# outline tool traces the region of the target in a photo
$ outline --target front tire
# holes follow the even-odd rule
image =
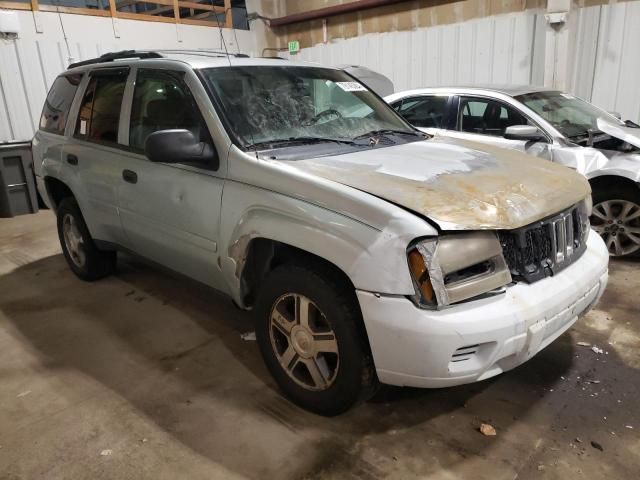
[[[377,381],[361,321],[361,316],[354,293],[328,269],[317,268],[313,270],[293,265],[283,265],[271,272],[265,280],[256,302],[256,335],[263,358],[273,377],[289,399],[303,408],[322,415],[331,416],[342,413],[357,403],[370,397],[375,391]]]
[[[116,251],[102,251],[97,248],[91,236],[75,199],[70,196],[62,200],[56,210],[58,233],[63,253],[70,268],[80,279],[87,281],[93,281],[109,275],[115,271],[117,256]]]
[[[619,187],[605,189],[593,192],[593,213],[591,217],[591,225],[603,238],[611,256],[623,257],[640,253],[640,190],[623,185]]]

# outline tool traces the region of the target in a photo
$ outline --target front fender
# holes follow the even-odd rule
[[[587,175],[588,179],[592,179],[604,175],[624,177],[637,183],[640,183],[640,154],[636,153],[631,153],[627,154],[623,153],[618,153],[610,157],[608,162],[602,168]]]
[[[380,230],[340,214],[301,200],[236,182],[228,182],[225,186],[221,227],[220,267],[225,281],[233,298],[241,305],[240,280],[247,255],[250,241],[255,238],[263,238],[280,242],[314,254],[332,263],[346,274],[357,289],[388,294],[409,295],[415,293],[407,266],[406,248],[413,235],[397,235],[392,233],[393,223]]]

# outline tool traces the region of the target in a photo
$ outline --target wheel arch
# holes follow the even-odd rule
[[[598,194],[606,191],[610,189],[614,189],[625,188],[631,191],[635,191],[640,198],[640,185],[635,181],[627,177],[607,174],[594,177],[588,179],[592,189],[592,195],[596,196]]]
[[[67,197],[71,197],[76,198],[76,196],[68,185],[64,182],[53,176],[45,176],[44,181],[47,195],[49,198],[50,203],[54,211],[56,211],[58,206],[63,199]]]

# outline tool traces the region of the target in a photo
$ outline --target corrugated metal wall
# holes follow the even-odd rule
[[[620,112],[624,119],[630,119],[640,123],[640,1],[628,1],[614,4],[584,8],[577,11],[577,27],[576,51],[572,89],[575,94],[591,101],[595,104],[610,111]]]
[[[352,64],[366,66],[391,78],[397,90],[440,85],[483,83],[511,83],[516,84],[541,83],[544,58],[544,17],[532,10],[518,13],[501,15],[455,24],[423,28],[412,31],[393,32],[367,35],[306,48],[291,58],[333,65]]]
[[[542,85],[544,80],[545,33],[547,26],[543,12],[526,11],[478,19],[462,23],[423,28],[412,31],[371,34],[307,48],[290,58],[315,62],[325,65],[353,64],[366,66],[391,78],[397,91],[427,86],[482,83],[520,83]],[[567,90],[607,110],[620,112],[624,117],[640,123],[640,1],[628,1],[606,5],[573,9],[570,14],[572,68]]]
[[[117,19],[115,29],[111,18],[76,15],[39,12],[38,17],[41,33],[36,33],[32,11],[16,12],[19,17],[22,30],[17,40],[0,40],[0,142],[10,142],[30,140],[35,130],[48,89],[57,75],[64,70],[71,60],[76,61],[98,56],[106,52],[126,49],[177,48],[207,48],[216,49],[221,48],[220,34],[217,28]],[[251,54],[256,54],[255,38],[252,32],[236,31],[238,42],[242,51]],[[236,51],[235,38],[232,31],[225,29],[225,40],[230,51]],[[65,41],[61,25],[61,21],[68,39],[69,51]]]

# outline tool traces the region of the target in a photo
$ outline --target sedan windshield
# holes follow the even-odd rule
[[[545,119],[564,135],[569,138],[582,137],[589,134],[589,130],[598,131],[597,121],[599,117],[619,125],[620,121],[610,114],[598,108],[593,105],[571,95],[556,91],[545,91],[521,95],[514,97]]]
[[[251,149],[272,148],[276,143],[278,147],[323,142],[347,145],[364,137],[382,135],[415,136],[420,134],[396,114],[391,108],[362,85],[344,72],[325,68],[290,66],[240,66],[203,69],[201,73],[228,125],[243,148]]]

